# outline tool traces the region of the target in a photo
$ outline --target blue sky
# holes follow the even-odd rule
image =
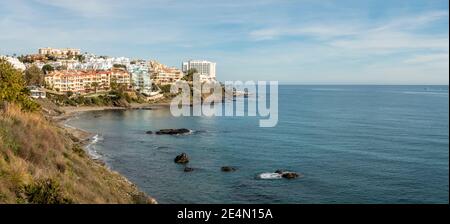
[[[449,9],[448,0],[347,1],[315,0],[256,0],[220,1],[192,0],[186,1],[164,0],[135,1],[97,0],[84,1],[72,0],[0,0],[0,54],[16,54],[36,53],[38,47],[74,47],[101,55],[124,56],[134,58],[155,59],[172,66],[179,66],[184,59],[205,59],[217,62],[217,74],[220,80],[277,80],[283,83],[310,84],[449,84]]]

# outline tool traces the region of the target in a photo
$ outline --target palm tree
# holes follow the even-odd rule
[[[97,89],[99,85],[99,83],[97,82],[93,82],[92,84],[91,82],[91,87],[94,88],[95,92],[96,93],[97,93]]]
[[[193,75],[198,72],[197,69],[193,68],[189,69],[187,72],[187,74],[184,78],[183,76],[183,80],[189,81],[193,81]]]
[[[84,86],[84,88],[86,93],[90,92],[91,85],[87,84]]]

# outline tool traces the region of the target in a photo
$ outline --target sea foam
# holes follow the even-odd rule
[[[282,178],[281,174],[277,173],[262,173],[256,176],[258,177],[256,178],[261,179],[280,179]]]
[[[93,136],[91,141],[86,147],[88,154],[92,157],[90,158],[96,159],[100,159],[102,156],[97,152],[95,148],[95,144],[100,140],[102,140],[102,137],[97,134],[94,136]]]

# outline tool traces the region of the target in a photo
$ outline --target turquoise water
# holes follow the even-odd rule
[[[70,120],[69,124],[98,134],[98,141],[89,147],[113,169],[121,173],[161,203],[448,203],[449,177],[449,104],[448,86],[279,86],[279,122],[275,128],[260,128],[256,117],[172,117],[168,109],[88,112]],[[304,177],[292,180],[281,179],[269,180],[255,178],[259,173],[272,172],[277,169],[285,169],[302,173]],[[144,134],[149,130],[155,131],[164,128],[188,128],[194,130],[194,134],[182,136],[161,136]],[[184,173],[183,166],[173,163],[174,156],[185,151],[191,159],[189,166],[195,168],[194,172]],[[220,166],[234,166],[238,168],[237,172],[225,173],[220,171]]]

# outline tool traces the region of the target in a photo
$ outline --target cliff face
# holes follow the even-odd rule
[[[0,203],[155,203],[155,201],[141,192],[131,183],[119,174],[110,170],[90,159],[80,145],[74,142],[67,132],[47,120],[40,114],[23,112],[17,107],[13,105],[7,105],[0,108]]]

